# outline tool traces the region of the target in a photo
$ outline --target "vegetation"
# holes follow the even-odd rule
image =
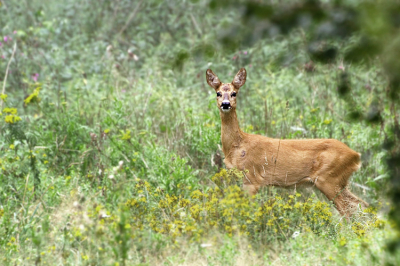
[[[397,248],[400,228],[398,192],[400,141],[398,95],[398,19],[391,12],[398,10],[394,4],[366,4],[361,1],[316,2],[240,1],[236,6],[229,0],[223,5],[218,1],[158,1],[100,0],[94,1],[0,0],[0,90],[0,265],[156,265],[204,264],[217,265],[321,264],[328,265],[397,265],[400,259]],[[220,120],[213,90],[205,83],[205,69],[211,68],[227,83],[241,66],[249,73],[246,85],[241,89],[237,113],[243,131],[279,138],[336,138],[362,154],[363,167],[353,175],[351,189],[372,206],[358,211],[351,221],[344,220],[322,194],[311,189],[286,190],[267,188],[252,199],[241,190],[242,172],[223,169],[220,146]],[[324,29],[334,29],[329,35]]]

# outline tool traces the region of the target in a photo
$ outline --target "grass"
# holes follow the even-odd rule
[[[1,23],[0,68],[5,75],[9,61],[8,77],[4,84],[0,122],[0,257],[3,265],[156,265],[270,265],[304,264],[309,265],[396,265],[400,259],[399,253],[389,253],[385,245],[397,236],[388,219],[388,172],[384,161],[388,155],[382,144],[390,135],[390,123],[398,113],[384,97],[388,82],[379,59],[351,64],[342,60],[345,52],[352,44],[352,40],[332,40],[341,49],[338,59],[328,63],[315,62],[313,72],[304,65],[311,61],[305,44],[308,33],[301,30],[256,41],[233,50],[216,41],[219,34],[237,22],[238,10],[230,9],[225,12],[211,11],[207,1],[184,1],[179,5],[166,1],[149,1],[143,2],[117,1],[114,6],[106,0],[95,3],[66,0],[59,3],[52,1],[1,1]],[[289,190],[267,188],[254,199],[248,198],[241,190],[241,173],[217,169],[220,150],[220,120],[213,91],[205,83],[205,70],[211,67],[223,82],[229,82],[240,67],[247,67],[248,79],[238,99],[238,117],[243,131],[279,138],[336,138],[362,154],[363,167],[352,177],[351,189],[373,207],[360,212],[349,222],[344,220],[322,194],[311,189]],[[370,114],[376,106],[381,107],[382,123],[369,123],[364,120],[351,120],[352,111]],[[343,82],[351,83],[351,93],[342,98],[337,88]],[[129,20],[137,6],[139,11]],[[13,55],[14,42],[17,48]]]

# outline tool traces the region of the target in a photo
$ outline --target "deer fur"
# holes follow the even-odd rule
[[[369,205],[350,192],[347,188],[351,174],[361,167],[360,154],[354,151],[340,141],[333,139],[308,139],[294,140],[276,139],[263,136],[245,133],[240,129],[236,113],[236,101],[240,87],[244,85],[247,76],[246,71],[243,67],[236,75],[231,83],[221,83],[219,79],[209,68],[206,72],[206,81],[217,92],[217,104],[220,111],[221,122],[221,133],[222,149],[225,156],[224,162],[227,168],[236,168],[244,172],[243,187],[251,195],[256,194],[262,186],[269,186],[288,187],[302,185],[309,185],[317,187],[329,200],[333,202],[340,213],[349,217],[357,208],[358,204],[365,208]]]

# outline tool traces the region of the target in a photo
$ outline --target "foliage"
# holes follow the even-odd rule
[[[38,223],[32,223],[32,217],[21,218],[22,231],[15,231],[11,229],[13,219],[8,210],[2,212],[3,226],[2,233],[5,237],[4,250],[4,264],[15,262],[14,256],[21,256],[22,261],[33,262],[39,260],[55,262],[54,257],[59,257],[64,263],[74,261],[74,249],[82,252],[80,260],[87,260],[91,263],[109,263],[113,261],[124,263],[131,260],[132,246],[136,253],[134,261],[146,261],[144,253],[151,252],[155,254],[172,244],[178,251],[185,241],[193,245],[201,245],[207,238],[214,243],[220,241],[212,237],[218,234],[225,234],[229,237],[247,237],[250,246],[259,247],[282,241],[286,242],[313,233],[324,239],[337,242],[339,246],[346,246],[348,239],[358,238],[362,241],[368,241],[367,234],[385,226],[384,222],[378,218],[374,209],[370,208],[358,213],[359,217],[348,226],[335,221],[329,204],[320,201],[314,196],[305,198],[298,192],[293,194],[284,192],[271,197],[264,194],[258,195],[252,199],[246,195],[240,187],[242,173],[236,170],[227,171],[223,169],[211,178],[215,185],[204,190],[199,190],[181,183],[177,185],[178,191],[172,194],[143,180],[135,179],[129,191],[111,182],[106,186],[97,188],[107,200],[100,203],[86,202],[85,193],[75,190],[70,176],[65,178],[63,186],[73,190],[69,193],[78,200],[47,217],[36,218]],[[111,195],[118,195],[126,200],[115,203]],[[153,242],[157,245],[154,249],[147,246]],[[51,190],[59,190],[56,184]]]
[[[398,79],[398,22],[395,4],[381,5],[359,1],[283,1],[186,1],[73,0],[51,1],[0,1],[0,68],[3,75],[0,81],[0,257],[5,265],[43,264],[100,265],[147,264],[248,264],[368,264],[397,264],[399,253],[386,253],[385,242],[398,236],[387,221],[389,210],[393,221],[398,221],[398,152],[399,142],[397,90]],[[238,103],[238,115],[243,131],[281,138],[336,138],[362,154],[363,167],[352,178],[351,189],[373,206],[360,212],[349,222],[338,216],[333,206],[312,190],[286,191],[268,188],[254,198],[249,198],[241,189],[241,172],[223,170],[220,146],[220,121],[214,95],[205,82],[205,70],[210,67],[217,72],[223,82],[228,82],[240,67],[246,67],[249,76]],[[386,195],[389,191],[394,203],[388,205]]]

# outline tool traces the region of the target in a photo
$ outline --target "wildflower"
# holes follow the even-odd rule
[[[180,200],[178,204],[182,207],[185,207],[189,205],[190,203],[190,201],[186,199],[185,200],[184,198]]]
[[[39,87],[37,88],[36,88],[32,94],[31,94],[24,100],[25,106],[29,103],[31,102],[40,101],[40,98],[38,96],[40,91],[40,87]]]
[[[10,113],[8,114],[16,115],[17,113],[17,109],[15,108],[4,108],[3,111],[5,113]]]
[[[194,199],[201,199],[203,195],[199,190],[196,190],[192,192],[191,197]]]
[[[18,116],[14,115],[7,115],[5,118],[5,122],[8,123],[12,124],[17,122],[21,120],[22,119]]]
[[[249,53],[247,51],[243,51],[243,54],[246,55]]]
[[[292,209],[292,207],[288,204],[286,204],[282,207],[285,209]]]
[[[347,242],[346,238],[344,236],[340,238],[339,242],[340,246],[345,246]]]
[[[122,133],[121,140],[130,140],[131,138],[131,133],[130,135],[131,131],[130,130],[126,130],[125,134],[124,132],[120,132]]]
[[[36,83],[39,77],[39,74],[37,73],[35,73],[31,75],[31,77]]]
[[[4,42],[7,42],[8,40],[8,36],[4,36]]]
[[[273,226],[274,220],[277,218],[273,217],[275,218],[271,219],[268,220],[266,225],[269,226]]]

